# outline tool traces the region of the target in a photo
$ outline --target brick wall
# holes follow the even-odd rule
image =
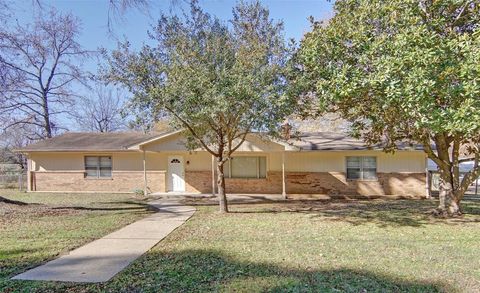
[[[246,179],[226,178],[226,193],[282,193],[281,180],[281,174],[270,173],[267,179]],[[212,193],[212,175],[211,171],[185,171],[186,192]]]
[[[336,172],[324,173],[288,172],[286,175],[286,183],[287,193],[294,194],[306,194],[349,195],[375,196],[382,195],[412,196],[419,197],[425,196],[426,192],[425,187],[426,181],[426,177],[424,173],[378,173],[378,180],[365,181],[351,180],[346,179],[345,173]]]
[[[119,172],[113,171],[112,178],[104,179],[90,179],[84,178],[84,172],[33,172],[33,181],[32,183],[34,191],[60,191],[77,192],[88,191],[111,192],[132,192],[137,189],[143,190],[144,184],[143,171],[123,172]],[[154,172],[147,172],[147,177],[148,187],[150,192],[165,192],[165,172],[161,171]]]
[[[354,195],[373,196],[390,195],[425,197],[425,173],[378,173],[378,180],[370,181],[356,181],[346,180],[344,173],[335,173],[317,172],[313,173],[303,172],[286,172],[286,184],[287,194],[316,194],[333,196],[340,195]],[[33,179],[33,185],[36,191],[72,191],[131,192],[136,189],[143,189],[143,172],[114,172],[111,179],[88,179],[84,178],[83,172],[34,172]],[[261,179],[248,179],[226,178],[226,192],[231,193],[255,193],[278,194],[282,192],[282,177],[281,172],[269,172],[267,178]],[[185,171],[186,192],[193,193],[212,193],[211,171]],[[162,171],[147,172],[149,192],[166,192],[166,174]]]
[[[286,172],[286,188],[287,194],[314,194],[329,195],[333,196],[338,195],[351,195],[374,196],[388,195],[425,197],[425,190],[426,178],[424,173],[378,173],[378,180],[367,181],[347,180],[344,173],[336,172],[326,173],[328,172]],[[282,192],[282,176],[281,172],[269,172],[267,178],[261,179],[248,179],[226,178],[226,189],[227,193],[255,193],[278,194]],[[186,191],[190,192],[211,193],[212,189],[211,184],[211,171],[186,171]]]
[[[185,171],[185,188],[186,192],[193,193],[212,193],[212,175],[211,171]]]
[[[386,195],[409,196],[425,196],[425,182],[426,178],[424,173],[378,173],[378,180],[367,181],[349,180],[345,179],[345,173],[333,173],[320,172],[316,173],[298,172],[286,172],[286,184],[287,194],[314,194],[337,195],[356,195],[371,196]],[[267,178],[261,179],[247,179],[225,178],[225,185],[228,193],[282,193],[282,172],[269,172]],[[187,192],[212,193],[212,173],[208,171],[190,171],[185,173],[186,188]]]

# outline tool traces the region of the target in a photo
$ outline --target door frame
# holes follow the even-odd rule
[[[169,157],[168,155],[167,170],[168,168],[167,174],[168,178],[167,179],[167,186],[168,192],[185,192],[186,190],[185,177],[185,170],[184,157],[181,155],[170,155]],[[181,169],[182,171],[181,178],[183,181],[183,190],[174,190],[174,185],[173,178],[171,170],[171,164],[170,162],[174,159],[179,159],[181,163]]]

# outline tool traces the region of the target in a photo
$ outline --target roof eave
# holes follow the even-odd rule
[[[36,153],[57,152],[88,152],[92,153],[97,152],[135,152],[139,150],[131,149],[27,149],[29,150],[21,149],[16,149],[11,151],[21,153]]]
[[[162,134],[161,134],[153,138],[151,138],[142,142],[133,144],[125,147],[128,149],[131,150],[138,150],[143,146],[148,144],[171,136],[180,133],[185,130],[179,130],[171,132]]]

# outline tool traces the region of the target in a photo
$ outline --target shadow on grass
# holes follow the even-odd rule
[[[33,253],[39,250],[38,248],[32,249],[34,248],[20,248],[16,249],[0,249],[0,254],[1,258],[6,258],[15,257],[27,254]]]
[[[158,208],[143,202],[135,201],[118,201],[104,202],[100,202],[94,203],[100,206],[62,206],[54,207],[51,209],[70,209],[74,210],[95,211],[137,211],[154,212],[158,211]],[[108,205],[103,207],[100,205]],[[118,204],[120,206],[114,206]],[[130,206],[124,206],[128,204]]]
[[[154,250],[133,264],[109,283],[103,289],[128,292],[152,291],[175,292],[210,292],[214,291],[239,292],[324,292],[328,291],[345,292],[438,292],[446,289],[446,285],[438,283],[428,283],[412,280],[396,280],[390,276],[376,274],[361,270],[343,269],[323,270],[304,268],[293,268],[265,263],[245,262],[239,261],[218,251],[210,250],[189,250],[165,253]]]
[[[108,282],[93,284],[7,280],[0,282],[0,289],[14,292],[26,289],[30,292],[92,292],[216,292],[220,291],[227,292],[437,292],[452,291],[451,285],[439,282],[412,280],[405,280],[391,276],[373,273],[366,270],[359,270],[344,268],[332,269],[294,268],[266,263],[240,261],[214,250],[185,250],[177,252],[162,252],[153,250],[132,264],[126,269]]]
[[[326,220],[347,222],[353,225],[360,225],[368,223],[373,223],[382,227],[393,226],[400,226],[421,227],[425,225],[441,223],[450,224],[459,224],[480,222],[480,202],[467,199],[463,201],[464,216],[450,219],[445,219],[434,217],[431,212],[436,206],[436,202],[428,200],[333,200],[311,201],[295,201],[285,202],[281,204],[264,204],[256,207],[251,205],[250,207],[238,206],[232,209],[232,213],[304,213]]]

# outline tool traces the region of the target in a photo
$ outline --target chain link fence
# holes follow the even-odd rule
[[[429,171],[429,186],[430,192],[437,192],[438,194],[439,188],[439,173],[435,171]],[[480,178],[477,178],[472,185],[470,185],[466,193],[467,194],[478,195],[480,192]],[[463,177],[466,173],[461,172],[460,177],[460,182],[463,178]]]
[[[25,190],[27,186],[27,173],[20,165],[11,163],[0,163],[0,189],[12,189]]]

